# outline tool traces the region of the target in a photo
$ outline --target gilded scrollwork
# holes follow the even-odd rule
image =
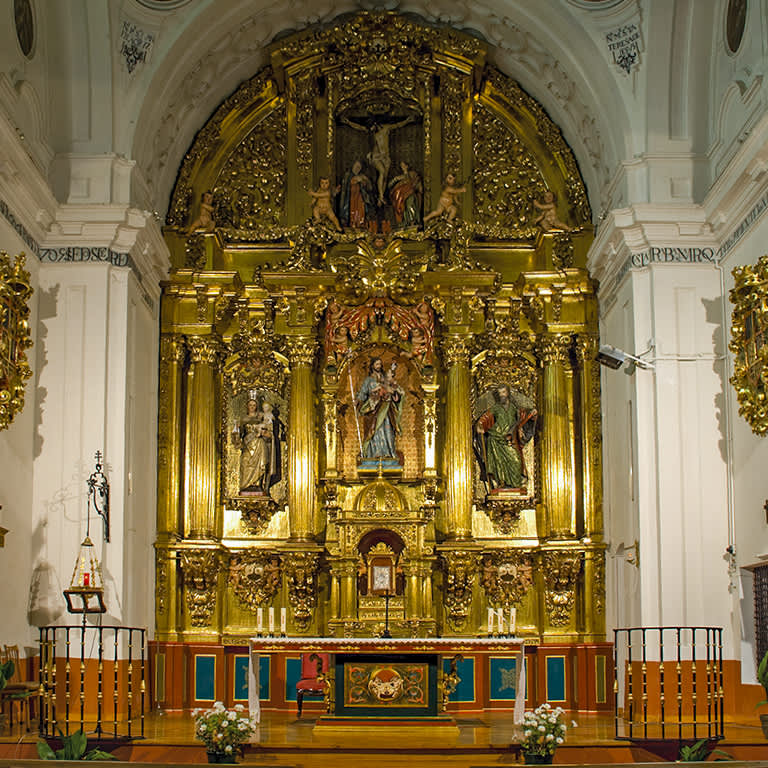
[[[485,591],[489,604],[498,607],[508,608],[512,606],[519,606],[533,585],[533,558],[529,552],[509,549],[490,552],[483,555],[481,570],[481,584]]]
[[[768,255],[762,255],[755,264],[736,267],[733,271],[735,283],[730,292],[730,299],[733,305],[730,349],[734,354],[734,373],[730,380],[736,391],[739,404],[739,412],[746,420],[754,433],[763,436],[768,432],[768,321]]]
[[[209,625],[216,605],[216,588],[220,563],[217,550],[203,549],[201,550],[184,550],[180,552],[181,567],[184,583],[187,608],[190,618],[190,622],[193,627],[201,627]]]
[[[164,616],[167,608],[166,597],[168,593],[168,566],[167,553],[159,549],[156,554],[155,594],[156,609],[158,616]]]
[[[282,581],[282,570],[280,558],[276,552],[252,549],[232,554],[230,559],[229,572],[230,582],[234,593],[243,606],[253,612],[260,606],[270,602],[279,591]]]
[[[573,616],[573,612],[584,556],[582,552],[562,551],[546,551],[543,555],[545,590],[545,603],[549,621],[552,626],[559,627],[568,626]]]
[[[14,418],[23,408],[25,383],[32,373],[28,363],[26,351],[32,346],[28,323],[29,313],[28,303],[33,291],[30,284],[30,274],[25,268],[25,254],[18,254],[12,263],[10,258],[6,252],[0,252],[0,327],[2,331],[0,338],[0,429],[7,429]]]
[[[442,553],[444,576],[444,599],[447,618],[456,628],[460,628],[466,624],[471,608],[474,581],[478,569],[479,557],[475,552],[457,550]]]
[[[533,213],[533,201],[544,194],[545,187],[542,175],[534,156],[523,140],[510,131],[502,121],[486,107],[477,104],[473,117],[473,134],[474,154],[477,159],[473,176],[474,206],[474,218],[481,226],[493,228],[502,225],[503,229],[489,230],[487,235],[508,238],[533,238],[536,233]]]
[[[593,568],[594,590],[593,609],[596,615],[601,616],[605,613],[606,586],[605,581],[605,551],[599,551],[594,554],[594,564]]]
[[[468,75],[451,70],[447,70],[440,79],[440,92],[442,104],[442,120],[444,153],[443,160],[443,175],[447,176],[450,172],[455,172],[461,168],[462,127],[463,121],[464,103],[467,97],[468,85]]]
[[[317,599],[316,589],[317,585],[316,580],[317,567],[319,562],[319,556],[313,552],[299,551],[293,552],[284,558],[284,577],[287,583],[289,602],[291,606],[295,623],[299,629],[304,630],[308,627],[312,619]]]

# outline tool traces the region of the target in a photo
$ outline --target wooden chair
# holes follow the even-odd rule
[[[305,697],[319,697],[324,698],[326,689],[328,685],[327,677],[329,662],[329,654],[315,653],[301,655],[301,677],[296,685],[298,717],[300,718],[302,713],[303,701]]]
[[[14,722],[14,705],[18,704],[19,710],[19,722],[26,724],[27,731],[31,731],[31,720],[34,715],[32,706],[39,693],[39,682],[23,680],[20,660],[19,649],[17,645],[6,645],[4,649],[3,660],[14,662],[14,673],[6,687],[0,693],[0,708],[4,714],[6,702],[9,706],[9,724],[12,729]]]

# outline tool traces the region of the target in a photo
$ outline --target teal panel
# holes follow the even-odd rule
[[[201,655],[196,655],[194,661],[194,671],[195,689],[194,699],[198,701],[215,701],[216,660],[215,656]]]
[[[514,700],[516,697],[516,658],[503,658],[491,657],[489,661],[490,691],[490,699],[495,700]]]
[[[455,692],[450,695],[449,702],[475,702],[475,658],[467,658],[457,662],[457,670],[460,680]],[[450,659],[443,658],[443,670],[444,674],[448,674],[450,670]]]
[[[271,697],[271,677],[271,662],[270,664],[271,657],[263,655],[259,657],[259,697],[260,701],[268,701]]]
[[[248,698],[248,670],[249,666],[248,662],[249,658],[247,655],[239,655],[234,657],[234,686],[233,699],[236,701],[246,701]]]
[[[300,678],[301,674],[301,660],[294,658],[286,658],[285,693],[285,702],[296,702],[296,685]]]
[[[552,656],[546,657],[546,700],[552,702],[561,702],[566,700],[565,661],[565,657]]]

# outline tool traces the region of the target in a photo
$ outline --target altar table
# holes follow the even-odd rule
[[[524,641],[518,638],[496,637],[469,638],[463,637],[415,638],[356,638],[252,637],[250,641],[248,695],[250,713],[259,719],[261,711],[259,696],[259,656],[263,654],[292,652],[299,653],[329,653],[332,670],[338,661],[340,670],[344,664],[359,662],[357,672],[361,673],[364,667],[401,665],[398,669],[412,670],[411,675],[416,678],[420,676],[419,667],[425,670],[442,669],[443,659],[452,659],[458,654],[470,654],[477,656],[514,653],[515,659],[514,723],[521,723],[524,715],[526,683],[525,678]],[[336,692],[343,690],[337,671]],[[430,671],[431,680],[430,685],[436,686],[436,676]],[[399,717],[406,714],[395,707]],[[419,712],[423,714],[427,710],[423,707]]]

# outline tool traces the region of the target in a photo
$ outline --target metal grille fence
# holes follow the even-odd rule
[[[724,717],[722,627],[685,627],[673,626],[623,628],[614,630],[614,654],[615,738],[627,740],[717,740],[723,738]]]
[[[42,737],[55,737],[60,729],[66,736],[78,729],[95,733],[97,737],[130,738],[143,737],[146,696],[145,668],[146,664],[145,637],[147,629],[115,626],[92,626],[84,624],[73,626],[48,626],[40,628],[40,687],[39,730]]]

